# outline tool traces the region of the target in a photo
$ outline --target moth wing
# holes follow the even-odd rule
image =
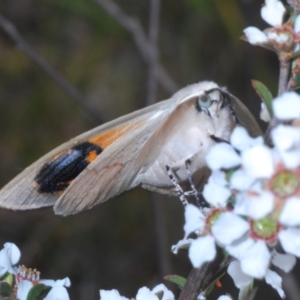
[[[254,117],[245,105],[237,98],[230,94],[231,100],[231,104],[235,113],[237,116],[241,126],[245,127],[247,129],[251,136],[256,136],[263,135],[262,131]]]
[[[149,120],[140,127],[127,134],[125,138],[120,139],[113,143],[107,150],[102,152],[74,181],[67,189],[54,205],[54,210],[56,214],[67,215],[76,213],[88,209],[117,195],[136,186],[141,182],[136,178],[141,168],[145,167],[152,162],[152,156],[145,155],[144,159],[137,164],[136,158],[147,141],[159,125],[163,118],[160,117]]]
[[[37,188],[37,183],[34,181],[36,176],[45,163],[49,162],[56,156],[68,150],[79,143],[87,141],[92,138],[106,132],[108,133],[117,128],[123,128],[127,126],[128,130],[124,134],[117,137],[116,141],[122,137],[124,135],[130,135],[130,128],[131,124],[136,124],[136,130],[141,126],[145,126],[149,119],[153,118],[156,114],[160,114],[168,110],[172,110],[172,101],[166,100],[156,104],[134,112],[99,126],[72,139],[56,148],[25,169],[5,186],[0,191],[0,207],[16,210],[20,210],[35,209],[54,205],[61,195],[57,194],[52,194],[40,193]],[[117,148],[112,148],[112,156]],[[123,138],[124,147],[126,143],[126,139]],[[105,157],[110,155],[109,154],[104,154]],[[110,140],[113,144],[115,141]],[[104,150],[100,156],[105,152]],[[131,138],[135,138],[132,135]]]

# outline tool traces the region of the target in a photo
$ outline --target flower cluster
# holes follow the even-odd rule
[[[271,130],[271,137],[274,147],[267,146],[262,137],[252,138],[243,127],[237,127],[232,133],[230,143],[220,143],[214,146],[205,158],[212,172],[210,177],[203,191],[203,195],[210,208],[199,208],[191,204],[187,205],[185,211],[184,239],[172,248],[175,253],[179,249],[189,244],[189,257],[194,267],[199,267],[204,263],[213,259],[216,255],[216,245],[224,248],[229,255],[236,259],[229,265],[228,272],[232,277],[236,286],[240,288],[251,283],[253,278],[264,279],[278,291],[281,297],[285,296],[281,286],[281,278],[277,273],[269,269],[271,264],[287,272],[291,270],[300,254],[300,131],[299,123],[300,113],[300,96],[293,92],[288,92],[273,100],[273,109],[275,117],[283,123]],[[278,253],[274,248],[278,242],[286,253]],[[190,238],[192,232],[197,234],[197,238]]]
[[[255,45],[259,45],[270,49],[278,53],[281,52],[289,52],[295,49],[298,50],[298,46],[296,47],[300,40],[300,20],[299,16],[290,18],[287,22],[284,23],[284,17],[287,11],[281,1],[277,0],[266,0],[265,3],[261,10],[261,16],[268,24],[273,26],[268,28],[263,31],[255,27],[251,26],[246,28],[244,32],[246,36],[246,40],[250,43]]]
[[[23,266],[16,267],[21,255],[20,251],[16,245],[12,243],[5,243],[3,248],[0,252],[0,276],[2,285],[1,286],[3,289],[3,283],[6,283],[6,289],[1,290],[0,297],[4,296],[8,296],[12,299],[26,300],[35,299],[41,294],[46,294],[43,300],[69,300],[69,296],[65,287],[70,287],[70,280],[67,278],[60,280],[44,280],[40,279],[40,271],[29,269]]]

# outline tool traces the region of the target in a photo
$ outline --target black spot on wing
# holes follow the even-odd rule
[[[41,193],[48,193],[52,194],[58,192],[63,192],[76,177],[87,167],[89,163],[93,160],[103,151],[98,145],[88,142],[84,142],[73,147],[66,152],[63,153],[49,162],[45,163],[37,175],[36,174],[35,180],[38,185],[38,191]]]

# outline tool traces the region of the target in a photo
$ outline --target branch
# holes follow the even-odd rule
[[[278,95],[278,96],[282,94],[286,91],[287,91],[288,79],[290,72],[290,61],[288,60],[283,56],[280,56],[279,54],[280,71],[279,76]]]
[[[66,79],[47,62],[34,51],[21,35],[12,23],[5,18],[0,14],[0,26],[4,31],[14,42],[17,48],[23,52],[44,72],[54,81],[70,96],[75,99],[80,106],[90,115],[98,122],[103,123],[104,119],[94,106],[89,103],[84,95],[80,92]]]
[[[147,64],[151,64],[151,60],[153,52],[153,46],[146,36],[146,35],[141,25],[138,21],[131,17],[125,14],[118,5],[111,0],[95,0],[98,5],[100,6],[124,28],[131,33],[135,43],[140,52],[142,57]],[[177,85],[172,79],[167,72],[159,62],[157,62],[157,79],[161,86],[168,92],[173,93],[178,89]]]

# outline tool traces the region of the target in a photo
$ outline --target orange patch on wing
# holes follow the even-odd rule
[[[96,144],[104,150],[105,149],[115,141],[119,138],[121,137],[128,132],[133,130],[137,128],[146,121],[138,121],[138,122],[126,124],[122,126],[114,128],[90,139],[88,141],[92,143]]]
[[[86,157],[85,160],[89,163],[90,163],[100,154],[96,154],[98,153],[94,150],[92,151],[90,151]]]

